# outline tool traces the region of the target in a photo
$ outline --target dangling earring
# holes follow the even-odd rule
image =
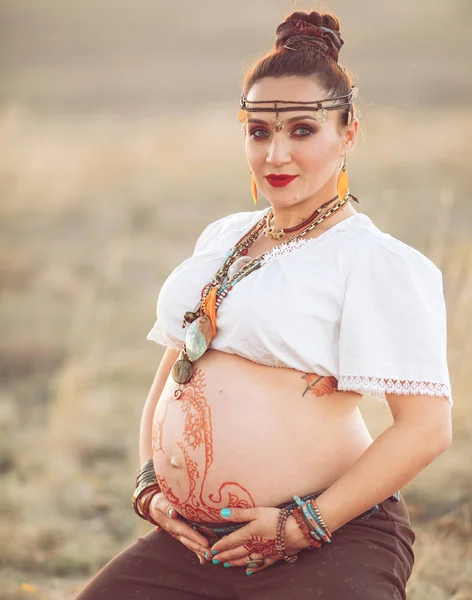
[[[337,193],[340,200],[343,201],[349,192],[349,183],[347,174],[346,169],[346,155],[343,155],[342,159],[344,159],[343,165],[341,170],[338,176],[337,185]]]
[[[251,173],[251,187],[254,204],[257,204],[258,196],[257,187],[253,176]]]
[[[356,201],[354,202],[360,203],[357,197],[350,193],[349,188],[349,183],[348,176],[346,170],[346,155],[343,155],[342,159],[344,159],[342,168],[338,176],[337,185],[337,193],[340,200],[344,200],[348,194],[350,199]]]

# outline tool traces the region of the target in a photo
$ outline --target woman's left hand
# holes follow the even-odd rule
[[[276,526],[280,509],[271,507],[258,507],[246,509],[234,508],[224,510],[231,510],[230,515],[224,518],[231,522],[243,522],[250,521],[245,526],[219,540],[211,548],[213,556],[213,560],[217,560],[225,566],[245,566],[248,574],[260,571],[283,559],[281,555],[276,552],[275,547]],[[289,555],[298,553],[302,549],[310,546],[292,515],[287,520],[285,525],[284,536],[286,552]],[[247,561],[264,558],[264,565],[256,568],[247,567]]]

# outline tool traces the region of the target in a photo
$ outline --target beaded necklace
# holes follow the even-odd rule
[[[254,244],[260,233],[266,225],[266,214],[250,230],[245,233],[227,253],[223,264],[217,271],[210,282],[203,287],[199,302],[193,311],[187,311],[184,316],[182,328],[189,326],[179,358],[175,363],[172,370],[172,376],[178,387],[173,393],[177,399],[183,392],[183,386],[191,380],[194,370],[193,363],[197,360],[209,349],[211,342],[216,335],[216,313],[221,303],[235,285],[245,277],[261,267],[263,259],[272,249],[267,250],[258,256],[253,258],[247,256],[249,248]],[[296,233],[283,243],[288,243],[305,235],[342,208],[349,200],[349,193],[343,200],[339,199],[332,207],[316,218],[322,208],[331,202],[325,203],[313,215],[314,219],[302,230]],[[272,213],[272,207],[268,210],[268,215]]]

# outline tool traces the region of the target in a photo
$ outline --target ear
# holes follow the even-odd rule
[[[344,149],[346,153],[351,151],[355,144],[357,134],[359,127],[359,121],[357,117],[354,117],[350,125],[345,126],[343,137],[344,135]]]

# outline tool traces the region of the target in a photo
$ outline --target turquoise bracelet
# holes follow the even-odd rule
[[[321,542],[324,538],[324,532],[320,528],[317,521],[312,516],[307,507],[307,503],[302,501],[298,496],[293,496],[293,498],[299,507],[310,524],[312,528],[310,532],[311,537]]]
[[[306,512],[311,517],[311,521],[313,522],[315,529],[318,534],[323,541],[328,541],[329,539],[326,535],[324,531],[321,527],[318,521],[315,516],[310,509],[310,507],[306,502],[305,504],[306,508]]]
[[[327,532],[324,524],[319,519],[309,501],[303,502],[300,497],[295,495],[293,498],[296,503],[300,508],[307,519],[309,523],[311,523],[315,531],[311,531],[310,534],[314,539],[328,543],[332,542]]]
[[[319,526],[318,530],[317,528],[318,533],[322,536],[322,538],[326,543],[330,543],[331,541],[330,537],[328,536],[324,526],[323,525],[320,521],[319,517],[316,514],[313,508],[310,504],[309,502],[306,502],[308,510]]]
[[[322,541],[321,532],[316,523],[311,516],[311,515],[307,509],[305,503],[301,508],[302,511],[305,517],[310,524],[311,527],[310,536],[319,541]]]

